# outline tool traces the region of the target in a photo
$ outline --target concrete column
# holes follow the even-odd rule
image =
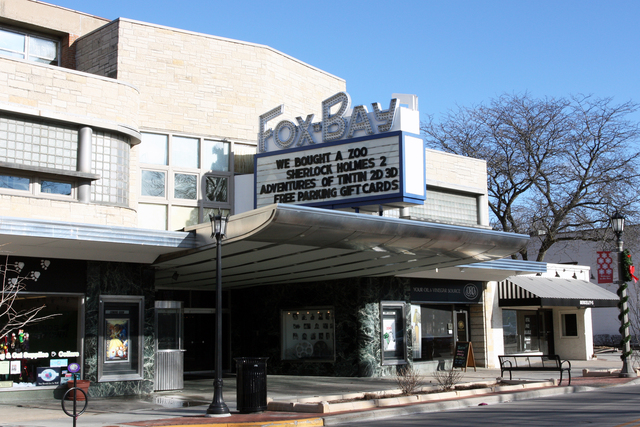
[[[476,199],[477,201],[477,217],[478,225],[485,226],[489,226],[488,205],[488,199],[486,195],[478,195]]]
[[[88,127],[82,127],[79,132],[77,163],[77,171],[91,173],[92,142],[92,128]],[[91,191],[91,182],[88,180],[83,180],[79,182],[78,191],[78,200],[83,203],[90,203]]]

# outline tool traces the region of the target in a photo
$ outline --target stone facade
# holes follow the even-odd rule
[[[288,56],[269,47],[197,33],[128,20],[121,18],[92,33],[77,40],[77,68],[81,70],[128,82],[140,89],[140,128],[228,138],[245,141],[255,141],[258,133],[258,116],[285,101],[291,115],[299,115],[315,113],[319,116],[322,99],[346,89],[345,81]]]
[[[327,376],[371,376],[375,377],[395,375],[400,365],[382,365],[381,324],[380,301],[391,301],[409,303],[409,279],[386,277],[382,278],[361,278],[349,280],[262,287],[232,291],[231,322],[233,326],[233,357],[269,357],[268,374],[318,375]],[[335,341],[336,353],[334,362],[312,362],[281,359],[281,347],[280,310],[290,308],[310,306],[332,306],[335,313]],[[410,311],[406,310],[406,336],[410,336]],[[412,353],[411,340],[407,339],[407,353],[410,361]],[[259,335],[257,325],[261,325]]]
[[[128,83],[81,72],[73,71],[58,67],[2,58],[0,62],[0,84],[4,88],[0,93],[0,109],[80,124],[86,124],[104,128],[123,131],[138,128],[138,115],[139,93],[137,89]]]
[[[462,156],[455,155],[430,149],[426,149],[426,178],[427,186],[432,185],[437,187],[460,190],[483,195],[487,195],[487,182],[486,161]]]

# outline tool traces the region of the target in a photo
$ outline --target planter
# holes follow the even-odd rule
[[[88,392],[90,384],[90,380],[76,380],[76,387],[82,389],[88,397]],[[78,401],[84,401],[86,396],[82,392],[78,392],[76,399]],[[76,393],[74,389],[67,394],[67,400],[73,400]],[[75,381],[71,380],[67,382],[67,388],[70,389],[74,387],[74,382]]]

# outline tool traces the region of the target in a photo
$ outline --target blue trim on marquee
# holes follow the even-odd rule
[[[404,159],[406,136],[411,136],[422,140],[419,134],[410,133],[402,131],[395,131],[367,136],[309,145],[270,152],[256,154],[254,160],[254,210],[257,206],[258,184],[257,172],[258,168],[257,161],[260,158],[312,150],[315,148],[321,148],[342,145],[391,137],[398,137],[399,161],[399,176],[403,178],[399,180],[399,193],[380,196],[366,196],[340,201],[335,201],[331,200],[325,201],[306,203],[297,203],[291,204],[297,206],[320,207],[331,209],[346,208],[357,208],[360,206],[383,205],[402,203],[407,203],[419,205],[423,205],[426,199],[426,163],[424,145],[424,141],[422,150],[423,156],[423,173],[422,180],[424,192],[420,194],[407,193],[405,190],[407,177],[405,173],[406,166]]]

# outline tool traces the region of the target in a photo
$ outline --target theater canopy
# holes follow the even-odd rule
[[[563,306],[586,307],[615,307],[619,299],[617,295],[588,281],[571,279],[541,277],[537,276],[512,276],[499,283],[499,307],[526,306]]]
[[[224,288],[331,280],[355,277],[394,276],[413,272],[500,259],[516,252],[529,242],[528,236],[485,229],[415,221],[284,204],[275,204],[230,217],[227,235],[222,244],[222,272]],[[209,224],[201,224],[188,229],[196,233],[199,247],[161,256],[154,264],[157,270],[156,283],[157,288],[215,289],[216,249]]]

